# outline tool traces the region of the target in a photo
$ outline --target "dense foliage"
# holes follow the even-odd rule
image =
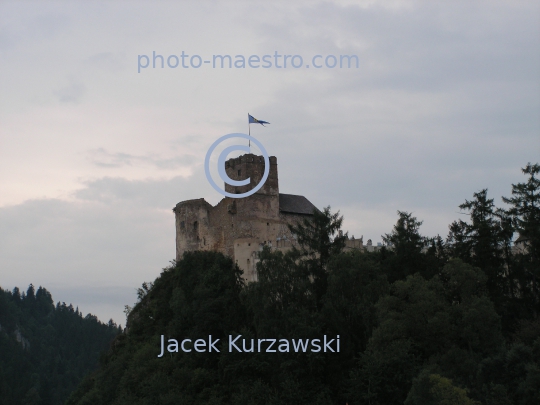
[[[539,291],[540,209],[539,165],[528,165],[524,170],[528,182],[513,185],[512,197],[504,199],[509,209],[496,208],[484,189],[460,206],[470,220],[452,222],[448,238],[427,238],[420,234],[421,221],[406,212],[398,212],[399,218],[393,230],[384,236],[385,247],[373,253],[344,250],[347,235],[340,232],[342,218],[328,208],[292,228],[300,245],[285,253],[263,248],[257,268],[259,281],[246,285],[232,259],[215,252],[190,252],[160,275],[152,285],[144,284],[137,304],[128,317],[129,332],[117,336],[108,354],[102,357],[100,370],[88,376],[70,398],[67,404],[271,404],[425,404],[540,404],[540,295]],[[230,353],[222,343],[220,353],[160,353],[160,335],[180,340],[213,337],[226,344],[228,334],[252,338],[319,338],[323,335],[341,336],[340,353]],[[520,234],[520,244],[512,243]]]
[[[89,314],[85,317],[76,309],[63,303],[55,306],[50,293],[45,288],[39,287],[36,292],[31,284],[23,294],[17,287],[11,292],[0,289],[0,403],[14,405],[55,405],[63,404],[69,395],[81,381],[83,377],[97,366],[100,352],[108,348],[111,341],[121,330],[111,321],[107,324],[100,323],[95,316]]]

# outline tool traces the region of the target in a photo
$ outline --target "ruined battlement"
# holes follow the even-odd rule
[[[225,184],[225,191],[234,194],[241,194],[249,191],[259,184],[264,175],[265,167],[264,157],[251,154],[246,154],[236,158],[232,158],[225,162],[225,170],[228,176],[233,180],[241,180],[250,179],[250,183],[244,186],[234,186],[229,184]],[[276,196],[280,193],[279,192],[277,165],[277,158],[274,156],[269,157],[270,165],[269,175],[263,187],[254,194]]]

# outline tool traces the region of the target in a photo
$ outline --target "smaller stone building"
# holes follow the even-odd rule
[[[268,178],[262,188],[252,195],[244,198],[236,198],[225,197],[215,207],[202,198],[182,201],[173,209],[176,221],[176,260],[180,260],[184,252],[196,250],[212,250],[221,252],[233,258],[241,269],[247,281],[257,281],[256,266],[259,251],[265,245],[278,250],[288,250],[295,241],[295,236],[288,230],[288,225],[311,216],[316,207],[304,196],[280,193],[279,189],[277,159],[273,155],[270,159],[270,169]],[[232,180],[250,179],[250,185],[236,187],[225,183],[225,190],[230,193],[244,193],[255,187],[260,181],[264,172],[264,157],[252,154],[247,154],[228,160],[224,163],[226,172]],[[347,248],[362,249],[362,239],[348,241]]]

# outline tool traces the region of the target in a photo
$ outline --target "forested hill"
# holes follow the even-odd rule
[[[232,259],[215,252],[187,252],[177,264],[164,270],[153,284],[145,284],[139,291],[139,301],[128,316],[128,331],[117,336],[108,354],[100,359],[101,368],[87,377],[69,399],[67,405],[219,404],[250,405],[330,404],[429,405],[442,404],[539,405],[540,396],[540,165],[529,165],[523,170],[528,182],[514,185],[506,209],[498,208],[483,189],[459,207],[469,218],[451,223],[448,238],[421,236],[421,222],[409,213],[399,211],[396,226],[383,237],[386,246],[376,252],[344,251],[346,233],[341,232],[342,217],[328,208],[314,213],[314,218],[290,228],[297,237],[298,247],[285,253],[264,247],[260,254],[256,281],[246,285]],[[291,350],[267,351],[267,342],[258,350],[258,339],[297,340],[320,339],[340,337],[340,352]],[[219,339],[218,350],[197,352],[188,342],[185,351],[171,343],[160,357],[162,334],[167,339]],[[255,338],[255,352],[230,351],[229,336],[246,338],[248,350]],[[520,244],[512,243],[520,234]]]
[[[102,323],[94,316],[89,314],[85,316],[72,306],[59,303],[55,306],[51,295],[45,288],[39,287],[36,292],[31,284],[25,293],[16,288],[12,291],[7,291],[0,288],[0,404],[19,405],[61,405],[80,382],[85,375],[94,370],[98,363],[100,353],[109,348],[110,343],[121,330],[112,320],[107,324]]]

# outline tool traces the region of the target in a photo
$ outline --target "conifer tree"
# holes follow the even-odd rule
[[[419,234],[419,229],[423,222],[418,220],[411,213],[398,211],[398,219],[391,233],[382,236],[383,242],[389,247],[389,252],[383,252],[388,258],[382,263],[385,268],[390,282],[405,279],[407,275],[411,275],[419,271],[424,277],[429,278],[430,275],[426,268],[426,261],[422,251],[426,244],[426,238]]]
[[[304,220],[294,225],[289,225],[289,230],[295,235],[298,245],[293,245],[291,255],[301,259],[301,263],[304,267],[306,272],[313,278],[314,289],[316,297],[316,301],[319,308],[322,306],[322,300],[327,288],[327,264],[331,257],[339,254],[345,246],[345,242],[348,238],[348,233],[343,233],[341,229],[344,217],[339,215],[339,211],[335,213],[331,213],[330,206],[323,208],[324,211],[314,210],[312,218]]]
[[[540,164],[533,164],[529,163],[522,170],[523,174],[528,175],[527,183],[512,184],[512,198],[503,197],[503,201],[511,206],[507,211],[515,229],[519,235],[519,239],[523,248],[517,251],[517,256],[513,266],[514,271],[519,277],[520,296],[526,299],[528,296],[534,309],[534,315],[537,316],[540,311],[540,200]]]
[[[487,197],[487,188],[473,194],[474,199],[466,201],[458,207],[465,211],[470,218],[469,222],[457,221],[451,224],[448,240],[452,256],[482,269],[488,277],[487,286],[491,297],[500,309],[503,300],[508,294],[507,281],[507,258],[508,250],[504,248],[509,245],[511,235],[494,204],[494,200]]]

